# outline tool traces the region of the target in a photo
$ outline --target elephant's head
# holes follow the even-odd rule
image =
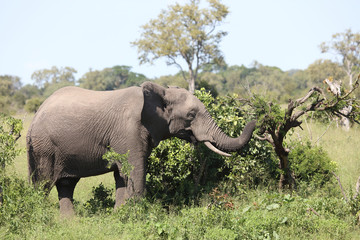
[[[231,156],[223,151],[230,152],[240,150],[250,139],[255,127],[255,121],[252,121],[246,125],[241,136],[237,138],[228,137],[217,125],[210,115],[201,101],[185,89],[174,87],[165,88],[151,82],[146,82],[141,85],[144,95],[144,105],[142,115],[142,121],[144,125],[149,131],[152,137],[155,146],[162,140],[174,136],[192,142],[204,142],[206,146],[215,152],[222,155]]]

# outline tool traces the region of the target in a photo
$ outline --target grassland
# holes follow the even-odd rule
[[[74,197],[76,201],[77,215],[74,219],[64,220],[59,218],[57,210],[57,194],[54,188],[45,203],[37,198],[27,199],[25,195],[19,197],[25,201],[38,201],[40,206],[33,210],[29,209],[28,218],[35,220],[25,222],[25,217],[16,220],[16,215],[11,218],[9,225],[0,226],[0,239],[147,239],[323,239],[360,239],[360,231],[356,217],[350,205],[344,201],[337,185],[332,185],[327,188],[311,191],[311,194],[292,193],[288,192],[280,193],[261,187],[257,189],[249,190],[242,194],[224,197],[223,193],[217,193],[216,197],[207,195],[202,198],[198,204],[187,206],[171,206],[165,209],[161,203],[144,199],[139,199],[131,202],[116,211],[110,210],[88,215],[84,209],[84,204],[93,196],[92,189],[102,183],[107,188],[114,189],[114,183],[112,173],[99,176],[81,179],[75,191]],[[309,138],[313,143],[323,147],[338,166],[338,174],[348,195],[354,190],[357,179],[360,175],[360,127],[354,126],[348,133],[336,127],[336,123],[324,124],[309,123],[303,123],[304,130],[297,129],[289,140],[296,141],[304,141]],[[16,175],[22,179],[27,180],[27,161],[25,152],[8,168],[8,174]],[[32,117],[28,114],[24,119],[24,125],[25,129],[20,140],[20,147],[25,147],[25,135]],[[225,203],[231,203],[230,207]]]

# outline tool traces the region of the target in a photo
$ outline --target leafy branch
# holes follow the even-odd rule
[[[129,163],[128,160],[129,151],[125,154],[120,154],[116,152],[110,147],[108,151],[102,156],[103,160],[109,161],[108,162],[108,168],[109,168],[114,164],[120,163],[121,165],[121,167],[120,172],[124,174],[126,176],[124,177],[129,177],[131,172],[134,168],[134,166]]]

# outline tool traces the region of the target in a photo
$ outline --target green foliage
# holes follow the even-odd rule
[[[19,104],[20,105],[17,93],[21,88],[21,82],[19,77],[7,75],[1,75],[0,78],[0,111],[4,113],[8,113],[13,111],[17,107],[15,103]]]
[[[0,112],[0,173],[2,174],[5,166],[11,164],[15,157],[21,153],[21,150],[16,149],[16,140],[20,137],[20,133],[22,129],[22,121],[6,115]]]
[[[154,197],[163,199],[165,201],[172,201],[170,202],[182,201],[192,196],[194,190],[193,175],[198,170],[199,162],[195,155],[195,149],[191,144],[176,138],[166,140],[161,142],[158,147],[153,150],[148,160],[148,166],[147,170],[146,183],[148,187],[148,195]]]
[[[37,86],[40,88],[45,89],[49,86],[53,84],[62,83],[71,83],[73,86],[75,83],[75,78],[74,74],[78,73],[77,72],[74,68],[70,67],[63,67],[59,68],[55,66],[54,66],[50,69],[44,69],[36,71],[32,74],[31,79],[36,82]]]
[[[47,201],[40,197],[37,201],[27,201],[31,207],[16,210],[16,206],[27,205],[19,198],[13,207],[14,215],[7,216],[5,221],[0,223],[0,238],[5,239],[57,239],[65,237],[71,239],[102,239],[106,238],[123,239],[305,239],[357,239],[360,230],[356,225],[355,217],[351,214],[350,209],[341,198],[331,197],[311,197],[305,198],[297,195],[281,194],[260,189],[249,191],[247,195],[240,198],[234,197],[231,201],[235,207],[230,208],[218,207],[211,205],[212,201],[205,199],[201,206],[183,206],[179,208],[170,208],[166,209],[158,202],[151,202],[146,199],[133,199],[114,211],[110,211],[105,214],[101,211],[89,216],[82,216],[70,221],[59,221],[56,215],[54,206],[49,206]],[[26,192],[26,200],[37,199],[37,195]],[[215,196],[222,196],[224,193],[218,192]],[[4,219],[6,215],[1,214],[0,218]],[[21,219],[15,214],[20,214]]]
[[[139,85],[147,79],[143,74],[136,73],[131,71],[131,67],[127,66],[115,66],[111,68],[106,68],[102,70],[91,70],[83,75],[79,80],[80,86],[87,89],[96,90],[113,90],[133,86]]]
[[[102,156],[103,160],[109,161],[107,167],[109,168],[114,164],[118,163],[118,161],[121,165],[120,172],[126,176],[127,177],[131,176],[130,175],[130,173],[134,168],[128,161],[129,150],[126,154],[120,154],[116,152],[111,148],[109,148],[109,151],[108,151]]]
[[[295,179],[300,182],[305,182],[309,184],[312,184],[316,187],[320,187],[330,181],[334,179],[331,172],[336,171],[337,167],[335,162],[331,161],[328,155],[321,147],[317,146],[312,146],[311,143],[308,141],[303,144],[299,142],[294,145],[289,155],[290,166],[295,176]]]
[[[25,233],[41,228],[51,228],[55,223],[55,212],[57,210],[48,200],[45,193],[39,188],[34,188],[23,180],[16,177],[8,177],[0,176],[0,184],[3,189],[3,201],[0,207],[0,239],[16,239],[16,236],[24,236]]]
[[[219,156],[211,153],[214,157],[222,159],[220,167],[221,173],[227,180],[227,187],[234,191],[258,184],[261,182],[268,181],[275,178],[278,175],[275,173],[276,163],[272,154],[272,148],[266,143],[257,139],[253,138],[239,153],[235,154],[228,158]],[[229,95],[224,97],[220,96],[215,99],[208,93],[203,90],[196,92],[198,98],[202,101],[221,129],[227,134],[232,137],[237,137],[245,126],[245,124],[251,120],[251,112],[239,98],[237,94]]]
[[[93,197],[87,201],[84,205],[84,207],[86,211],[89,215],[92,215],[100,213],[105,212],[109,213],[113,209],[115,202],[111,197],[112,197],[112,190],[107,188],[101,183],[96,187],[93,187],[92,192]]]
[[[264,97],[258,95],[254,95],[251,104],[255,112],[254,114],[256,115],[258,120],[257,125],[260,126],[265,129],[272,129],[272,130],[276,129],[278,125],[282,123],[285,119],[284,120],[285,113],[278,104],[275,104],[272,102],[267,101]]]
[[[44,99],[39,97],[34,97],[32,98],[27,100],[25,105],[24,107],[26,111],[30,113],[34,113],[38,110],[42,103],[43,103]]]

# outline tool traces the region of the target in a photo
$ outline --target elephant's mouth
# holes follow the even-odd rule
[[[197,139],[196,138],[191,130],[181,130],[177,132],[176,137],[178,137],[179,138],[187,141],[194,144],[198,143]]]
[[[176,134],[176,138],[177,137],[181,139],[185,140],[191,143],[195,144],[199,142],[196,138],[191,130],[181,130]],[[204,143],[206,147],[207,147],[214,152],[220,155],[228,157],[231,156],[231,155],[222,151],[217,148],[211,143],[209,141],[205,141]]]

